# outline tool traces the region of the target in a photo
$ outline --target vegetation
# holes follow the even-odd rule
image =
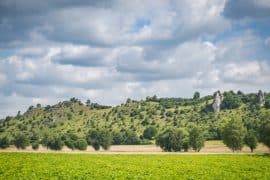
[[[264,144],[270,148],[270,122],[265,122],[267,123],[263,123],[260,129],[261,140]]]
[[[201,128],[198,126],[195,126],[191,127],[189,134],[189,143],[193,150],[197,151],[198,153],[204,145],[205,140],[204,135],[202,128]]]
[[[144,130],[143,135],[144,138],[147,139],[151,140],[156,136],[157,132],[157,131],[156,127],[152,126],[148,127]]]
[[[252,153],[256,148],[258,144],[258,140],[256,134],[257,133],[253,130],[249,130],[246,135],[245,139],[245,143],[250,149]]]
[[[14,138],[14,145],[19,149],[25,149],[29,144],[29,140],[27,136],[23,134],[19,133],[21,134],[17,134]]]
[[[99,150],[101,146],[104,150],[105,150],[109,149],[110,145],[111,145],[112,141],[111,133],[109,131],[105,130],[90,130],[88,136],[88,144],[93,146],[92,147],[96,150]]]
[[[232,120],[228,121],[223,130],[223,136],[222,134],[224,144],[228,146],[228,147],[234,151],[240,150],[243,148],[244,144],[244,139],[246,134],[246,130],[243,125],[241,121],[238,119],[230,119]]]
[[[185,149],[186,143],[187,135],[184,129],[177,129],[171,128],[166,130],[157,136],[156,144],[160,146],[164,151],[170,151],[168,152],[176,151],[180,151],[183,149]]]
[[[87,179],[217,179],[269,179],[270,175],[270,157],[265,155],[198,155],[194,156],[190,155],[181,156],[177,155],[164,155],[160,156],[154,155],[100,155],[78,154],[71,154],[17,153],[0,153],[0,169],[1,175],[0,179]]]
[[[164,146],[164,150],[173,151],[180,150],[187,150],[191,148],[198,152],[203,146],[204,140],[221,140],[223,136],[223,141],[232,140],[232,137],[226,137],[226,131],[229,130],[227,122],[236,118],[241,122],[241,127],[235,126],[233,128],[247,129],[253,131],[258,141],[263,143],[269,147],[270,143],[269,125],[270,109],[267,104],[270,98],[270,93],[265,93],[266,106],[260,106],[258,95],[254,93],[246,94],[240,91],[236,92],[231,91],[223,93],[223,100],[221,106],[221,112],[215,114],[212,107],[213,99],[212,95],[201,97],[199,92],[195,92],[192,98],[159,98],[155,95],[139,101],[137,100],[127,99],[126,103],[113,107],[98,104],[88,100],[85,104],[75,98],[50,106],[50,105],[43,107],[40,103],[35,106],[30,106],[27,111],[23,113],[19,111],[15,117],[9,116],[0,121],[0,147],[5,148],[11,145],[17,145],[18,148],[25,148],[25,146],[30,145],[34,148],[38,148],[38,144],[42,144],[48,148],[59,150],[65,145],[71,149],[85,149],[85,142],[92,146],[97,150],[101,148],[108,149],[111,144],[146,144],[153,143],[162,144],[162,138],[173,135],[175,130],[185,134],[180,146],[176,145],[172,149],[168,144]],[[238,134],[233,132],[234,136],[240,136],[234,139],[233,144],[225,143],[234,150],[239,150],[244,143],[248,144],[253,139],[245,138],[245,132]],[[178,138],[179,134],[173,138]],[[200,128],[191,128],[194,126]]]

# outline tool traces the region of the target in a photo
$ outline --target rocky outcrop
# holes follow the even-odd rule
[[[265,102],[265,99],[264,94],[260,89],[257,96],[258,96],[258,101],[260,105],[260,106],[264,106]]]
[[[223,98],[223,97],[220,91],[218,91],[214,93],[214,101],[212,106],[215,113],[216,112],[220,112],[220,106],[222,102]]]

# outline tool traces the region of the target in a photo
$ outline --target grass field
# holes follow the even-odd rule
[[[270,155],[183,155],[106,155],[84,154],[56,154],[52,153],[48,154],[32,153],[0,153],[0,179],[86,179],[231,179],[270,179]]]

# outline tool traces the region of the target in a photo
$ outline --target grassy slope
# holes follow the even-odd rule
[[[68,131],[72,131],[80,136],[84,136],[90,128],[104,128],[112,130],[129,129],[136,131],[138,135],[141,135],[146,126],[154,125],[160,130],[170,126],[183,127],[187,126],[191,122],[202,125],[207,132],[210,128],[217,129],[221,122],[225,121],[231,117],[240,116],[246,116],[250,113],[246,104],[236,109],[223,111],[218,114],[212,112],[204,113],[200,111],[205,107],[206,101],[200,102],[195,105],[188,105],[184,106],[178,105],[167,109],[156,102],[137,101],[107,109],[92,109],[82,104],[75,102],[65,101],[67,102],[59,103],[46,109],[45,107],[38,107],[28,111],[19,117],[13,117],[4,123],[0,122],[0,135],[12,134],[13,135],[20,131],[23,131],[30,134],[34,132],[39,134],[52,133],[62,134]],[[263,108],[259,112],[259,114],[270,114],[270,110]],[[167,114],[171,111],[171,115]]]
[[[73,155],[69,154],[54,154],[0,153],[0,179],[37,179],[41,178],[50,179],[52,178],[57,179],[125,179],[197,179],[270,179],[270,157],[265,155],[190,155],[181,156],[177,155],[87,155],[77,154]]]

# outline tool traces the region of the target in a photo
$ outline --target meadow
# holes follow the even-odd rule
[[[182,155],[114,155],[82,154],[39,153],[2,153],[0,155],[0,179],[86,179],[270,179],[270,155]]]

